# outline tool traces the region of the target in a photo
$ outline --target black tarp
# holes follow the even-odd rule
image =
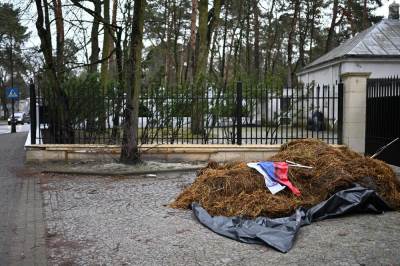
[[[355,184],[353,187],[339,191],[326,200],[308,209],[302,208],[297,209],[293,215],[286,217],[273,219],[266,217],[260,217],[253,219],[248,219],[241,217],[231,217],[217,216],[213,217],[197,203],[192,203],[192,209],[199,222],[216,233],[238,241],[254,244],[263,244],[274,248],[282,252],[287,252],[292,248],[296,236],[301,226],[309,225],[313,222],[348,214],[359,213],[372,213],[379,214],[391,210],[375,191]]]

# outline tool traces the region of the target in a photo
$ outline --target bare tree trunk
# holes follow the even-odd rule
[[[55,143],[73,143],[74,139],[74,134],[69,121],[68,99],[64,91],[62,90],[61,81],[58,75],[57,66],[54,61],[50,28],[50,24],[48,4],[45,0],[35,0],[37,11],[37,17],[36,26],[41,44],[41,50],[44,56],[46,67],[46,75],[48,79],[50,91],[48,92],[51,96],[54,102],[51,101],[50,109],[50,131],[52,135],[52,138]],[[58,36],[63,33],[56,32]],[[56,27],[58,32],[60,29]]]
[[[120,122],[120,111],[122,107],[122,103],[123,99],[125,84],[123,69],[123,54],[121,44],[122,32],[122,28],[118,28],[118,30],[116,33],[116,65],[118,84],[117,91],[116,106],[116,110],[113,119],[112,140],[116,144],[119,136]]]
[[[307,5],[306,12],[305,10],[306,16],[305,21],[299,20],[299,43],[298,47],[299,51],[299,57],[294,70],[293,72],[296,72],[298,66],[300,65],[301,69],[305,64],[305,47],[309,29],[309,24],[310,10],[309,1],[307,1]]]
[[[334,45],[333,45],[332,41],[336,24],[337,15],[338,15],[339,0],[334,0],[332,12],[332,18],[330,26],[328,33],[327,40],[326,38],[325,52],[327,52],[331,50]]]
[[[181,82],[181,76],[180,78],[181,68],[181,64],[180,60],[181,56],[179,56],[180,51],[179,50],[178,41],[180,36],[180,32],[182,24],[183,17],[182,16],[182,9],[179,9],[179,14],[176,10],[177,6],[176,0],[173,0],[173,17],[174,39],[174,54],[175,74],[175,86],[179,86]],[[179,5],[183,4],[180,0]]]
[[[169,16],[170,16],[169,4],[169,0],[164,0],[164,17],[165,29],[164,34],[165,38],[164,45],[164,78],[163,76],[164,84],[163,84],[167,89],[169,86],[169,67],[170,63],[169,56],[170,50],[169,52],[170,38],[170,32],[169,30],[170,26],[169,22],[170,20]]]
[[[198,42],[198,51],[196,61],[195,75],[194,77],[195,95],[197,99],[198,98],[202,98],[205,89],[206,83],[206,74],[208,54],[208,0],[199,0],[199,11]],[[195,100],[193,104],[193,110],[191,128],[193,134],[201,134],[203,131],[203,116],[201,108],[201,105],[196,98]]]
[[[6,102],[6,98],[5,87],[3,81],[4,83],[4,76],[2,74],[0,77],[0,100],[2,104],[3,114],[3,120],[5,120],[7,119],[9,115],[7,114],[9,113]]]
[[[226,49],[227,35],[228,27],[227,23],[228,15],[228,6],[226,3],[225,7],[224,24],[223,42],[222,53],[221,65],[220,68],[220,73],[221,83],[225,84],[223,85],[224,89],[226,85],[224,77],[225,77],[225,73],[226,55]]]
[[[112,11],[111,25],[110,29],[109,48],[110,51],[113,51],[115,47],[116,36],[117,16],[118,0],[113,0]],[[108,62],[109,66],[109,75],[114,78],[116,75],[117,70],[116,61],[116,56],[114,53],[111,57],[110,55]]]
[[[287,54],[288,74],[287,81],[287,85],[290,89],[292,87],[293,83],[292,79],[293,75],[292,63],[293,47],[293,40],[298,20],[298,15],[300,7],[300,0],[295,0],[294,3],[294,12],[291,24],[291,26],[288,38]]]
[[[208,18],[209,21],[207,33],[207,45],[208,49],[210,49],[213,36],[214,33],[219,23],[219,18],[221,10],[221,0],[214,0],[212,11],[213,12],[209,12],[210,16],[211,14],[212,16]]]
[[[309,62],[313,61],[313,43],[314,39],[315,25],[315,19],[317,15],[317,12],[318,8],[316,3],[313,3],[312,8],[312,17],[310,23],[311,27],[310,32],[310,40],[309,57]]]
[[[260,76],[260,63],[261,59],[260,48],[260,30],[259,13],[258,0],[253,0],[253,4],[254,24],[254,63],[255,77],[255,81],[258,83]]]
[[[246,62],[246,77],[248,80],[251,76],[251,73],[253,73],[253,68],[251,62],[251,58],[250,53],[251,55],[250,34],[250,5],[249,1],[246,1],[246,45],[246,56],[245,54]]]
[[[99,21],[98,17],[101,17],[101,4],[100,0],[93,0],[95,17],[93,15],[93,20],[91,32],[91,46],[90,65],[89,70],[92,74],[97,72],[97,66],[98,66],[97,62],[99,58],[100,49],[99,46]]]
[[[190,37],[188,53],[188,60],[187,65],[188,63],[186,78],[189,84],[193,84],[195,69],[196,60],[195,56],[196,46],[196,24],[197,18],[198,0],[192,0],[192,7],[191,20],[190,33]]]
[[[271,59],[272,53],[272,48],[274,47],[276,38],[277,36],[278,26],[277,22],[273,23],[275,24],[275,28],[273,37],[271,39],[272,22],[273,12],[274,12],[276,0],[272,0],[271,6],[268,15],[267,37],[269,39],[267,44],[266,47],[266,53],[264,65],[264,79],[266,79],[268,74]]]
[[[63,75],[64,69],[64,32],[63,15],[62,11],[61,0],[52,0],[53,4],[55,18],[56,26],[56,60],[57,58],[56,65],[57,71],[61,79]]]
[[[356,28],[356,25],[354,21],[353,14],[353,1],[351,0],[347,0],[346,15],[347,18],[350,24],[351,32],[352,30],[352,35],[355,36],[353,35],[357,32]]]
[[[134,12],[132,24],[131,38],[129,72],[129,81],[127,85],[128,91],[128,95],[127,104],[125,112],[125,123],[121,153],[121,162],[126,163],[136,163],[140,161],[140,156],[138,146],[138,125],[139,103],[139,96],[141,88],[141,60],[142,48],[143,32],[145,8],[146,0],[134,0]]]
[[[110,18],[110,0],[104,0],[104,9],[103,7],[104,21],[106,23],[103,23],[104,30],[103,47],[102,56],[101,71],[100,80],[104,93],[106,89],[106,84],[108,79],[109,73],[109,67],[107,58],[109,57],[110,53],[110,41],[111,37]]]
[[[369,27],[368,12],[367,0],[364,0],[363,5],[363,19],[362,17],[363,24],[362,22],[363,26],[363,30],[367,29]]]

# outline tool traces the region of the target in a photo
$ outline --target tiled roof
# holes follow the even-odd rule
[[[384,19],[384,20],[359,33],[355,36],[314,61],[307,65],[303,70],[313,67],[326,62],[345,57],[400,57],[400,21],[392,19]]]

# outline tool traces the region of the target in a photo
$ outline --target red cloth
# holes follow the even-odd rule
[[[275,175],[277,178],[277,180],[276,181],[283,185],[287,186],[296,196],[300,196],[302,194],[301,193],[298,188],[293,185],[288,178],[288,164],[285,162],[274,162],[275,170]]]
[[[293,185],[288,178],[288,164],[285,162],[259,162],[258,164],[262,169],[272,180],[281,184],[288,187],[296,196],[300,196],[302,194],[301,193],[298,188]]]

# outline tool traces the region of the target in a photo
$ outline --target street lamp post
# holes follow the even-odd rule
[[[13,42],[11,37],[10,57],[11,69],[11,86],[13,89],[14,85],[14,77],[13,60]],[[12,111],[11,128],[11,133],[16,133],[15,112],[14,107],[15,103],[15,99],[13,97],[12,99]]]

